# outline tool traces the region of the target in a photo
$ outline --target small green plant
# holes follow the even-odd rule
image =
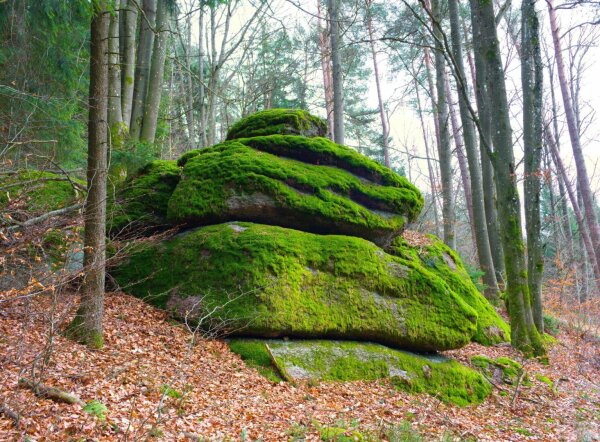
[[[299,424],[295,424],[287,430],[287,434],[291,437],[291,441],[293,442],[297,442],[304,441],[306,436],[307,431],[307,427],[304,425]]]
[[[418,431],[414,430],[411,425],[409,421],[405,421],[398,424],[394,425],[390,427],[385,431],[385,435],[390,442],[420,442],[424,440]]]
[[[106,421],[106,415],[108,411],[107,407],[104,404],[97,400],[92,400],[83,407],[83,411],[95,417],[101,421]]]
[[[487,289],[487,285],[482,282],[482,278],[485,273],[484,271],[468,264],[467,261],[463,261],[466,270],[471,280],[478,290],[483,293]]]
[[[172,388],[169,385],[165,384],[161,387],[161,394],[165,395],[170,398],[175,399],[179,399],[183,397],[182,393]]]
[[[555,336],[559,333],[560,325],[559,320],[555,317],[549,314],[544,314],[543,318],[544,322],[544,330],[549,334],[553,336]]]

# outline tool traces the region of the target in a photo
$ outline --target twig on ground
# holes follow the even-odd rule
[[[73,394],[59,389],[55,387],[51,387],[35,383],[28,379],[24,378],[20,378],[18,382],[19,386],[31,389],[36,396],[48,398],[58,402],[62,402],[70,404],[78,404],[84,407],[85,402]]]

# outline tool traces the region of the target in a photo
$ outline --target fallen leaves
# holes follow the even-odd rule
[[[38,357],[48,344],[51,296],[38,296],[31,302],[20,298],[2,306],[7,315],[0,315],[0,403],[19,414],[20,426],[15,428],[13,419],[3,414],[0,418],[0,440],[21,440],[24,433],[37,441],[60,441],[79,438],[104,441],[141,439],[151,435],[160,440],[190,440],[191,436],[210,440],[237,439],[272,441],[291,440],[294,434],[300,434],[307,440],[320,440],[320,428],[352,423],[361,431],[379,432],[387,426],[405,422],[429,438],[435,439],[448,432],[463,438],[473,436],[480,440],[575,440],[585,432],[589,435],[598,434],[598,380],[600,371],[597,344],[574,334],[562,333],[559,344],[550,349],[550,367],[529,360],[525,365],[533,381],[531,386],[521,388],[513,407],[510,385],[507,394],[496,390],[486,402],[478,407],[460,408],[443,404],[433,397],[399,392],[386,381],[308,384],[273,384],[245,365],[222,341],[201,341],[190,348],[189,333],[184,326],[175,324],[163,313],[125,294],[109,294],[106,299],[105,330],[105,349],[93,351],[53,334],[53,352],[44,367],[44,384],[71,392],[86,402],[106,406],[103,420],[86,412],[81,405],[58,404],[50,399],[36,397],[31,390],[18,388],[18,378],[29,373],[33,363],[42,368]],[[519,360],[518,355],[509,346],[485,347],[472,343],[465,348],[446,353],[467,364],[473,355],[483,354],[491,358],[506,356]],[[54,311],[73,311],[74,296],[64,294]],[[546,384],[536,380],[535,373],[554,381],[555,391]]]

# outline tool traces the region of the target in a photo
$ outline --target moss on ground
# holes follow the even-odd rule
[[[24,169],[15,174],[0,179],[0,210],[5,210],[11,201],[17,201],[23,209],[32,214],[39,214],[66,207],[75,203],[77,199],[83,196],[83,192],[76,190],[64,175],[31,169]],[[85,182],[78,179],[73,179],[74,183],[85,188]]]
[[[419,259],[407,253],[405,258],[388,255],[372,243],[359,238],[334,235],[322,236],[274,226],[245,223],[236,223],[204,227],[156,244],[142,244],[132,250],[129,258],[111,271],[121,286],[128,286],[131,293],[161,307],[166,307],[170,299],[202,299],[201,305],[206,309],[232,301],[220,312],[240,334],[266,337],[285,336],[312,337],[343,337],[347,339],[370,340],[398,347],[426,350],[458,348],[468,343],[475,332],[479,313],[449,288],[438,275],[423,267]]]
[[[373,343],[363,342],[312,340],[308,341],[258,340],[236,340],[232,350],[250,355],[267,355],[259,360],[261,364],[272,364],[265,345],[269,346],[279,371],[286,373],[287,377],[294,379],[311,379],[327,381],[339,381],[372,380],[384,378],[391,378],[394,385],[403,390],[415,393],[428,393],[448,402],[463,406],[483,401],[491,391],[491,385],[478,373],[450,359],[435,355],[431,356],[421,355],[393,349]],[[254,350],[263,346],[261,351]],[[245,350],[246,346],[253,351]]]
[[[421,204],[421,195],[410,184],[405,187],[385,186],[366,181],[345,170],[329,166],[315,165],[258,151],[233,140],[205,150],[185,163],[181,180],[169,201],[168,218],[172,223],[185,223],[189,225],[202,225],[234,220],[241,220],[280,225],[317,233],[336,233],[362,237],[384,245],[403,229],[406,218],[417,214]]]
[[[474,341],[484,345],[491,345],[501,342],[506,342],[510,340],[510,328],[484,296],[480,293],[472,282],[464,265],[458,255],[438,238],[429,234],[430,244],[422,246],[412,246],[401,237],[396,238],[387,251],[393,255],[409,259],[417,263],[425,269],[445,281],[449,288],[475,310],[478,314],[477,331],[473,337]]]
[[[257,369],[257,371],[272,382],[281,382],[282,380],[277,370],[273,365],[269,354],[264,344],[257,340],[233,339],[229,341],[230,350],[239,355],[246,364],[251,367]]]
[[[111,235],[115,235],[124,230],[138,229],[142,227],[151,229],[156,226],[167,224],[166,218],[168,202],[180,179],[180,170],[175,161],[155,160],[145,166],[131,179],[126,182],[123,188],[119,190],[114,203],[111,205],[108,217],[108,229]]]
[[[500,377],[504,383],[513,385],[517,383],[523,372],[523,366],[519,363],[507,357],[500,357],[494,360],[483,355],[479,355],[471,357],[471,364],[478,368],[490,378],[495,378]],[[526,374],[523,381],[528,383],[528,377]]]
[[[229,130],[226,139],[231,140],[240,138],[277,134],[300,135],[308,137],[325,136],[327,132],[327,125],[323,120],[303,110],[293,109],[269,109],[252,114],[236,122]]]

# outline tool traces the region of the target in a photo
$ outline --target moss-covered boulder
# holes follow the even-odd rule
[[[168,202],[180,179],[180,170],[175,161],[155,160],[140,169],[137,174],[127,181],[117,193],[115,199],[110,206],[108,217],[108,228],[110,236],[116,236],[124,232],[139,231],[151,232],[160,227],[168,226],[167,217]]]
[[[277,225],[320,234],[341,234],[364,238],[381,245],[389,244],[402,230],[407,220],[413,220],[420,211],[423,200],[417,189],[403,178],[362,157],[324,139],[311,140],[331,149],[320,165],[315,156],[309,163],[287,156],[287,151],[305,152],[307,145],[313,145],[306,137],[274,136],[245,140],[226,142],[211,148],[187,154],[184,161],[178,163],[183,166],[181,179],[168,203],[168,218],[171,223],[195,226],[237,220]],[[280,146],[280,152],[274,146]]]
[[[227,136],[228,140],[266,135],[283,134],[300,135],[306,137],[322,137],[326,135],[327,131],[327,125],[323,120],[303,110],[293,109],[269,109],[252,114],[240,120],[229,129]]]
[[[424,266],[420,258],[407,252],[400,256],[389,255],[372,243],[359,238],[334,235],[317,235],[280,227],[247,223],[230,223],[199,228],[158,243],[143,244],[134,249],[128,259],[112,270],[113,277],[133,294],[161,307],[170,309],[176,316],[197,318],[216,308],[208,327],[224,323],[228,329],[247,336],[272,337],[335,338],[374,341],[394,347],[429,351],[458,348],[468,343],[477,332],[479,316],[486,318],[490,313],[479,304],[455,291],[436,272]]]
[[[450,289],[476,310],[478,314],[477,330],[472,340],[485,345],[491,345],[510,340],[510,329],[508,325],[498,314],[495,309],[482,295],[472,281],[462,261],[457,254],[438,238],[432,235],[420,235],[410,231],[406,235],[396,238],[387,250],[392,255],[411,260],[421,266],[423,270],[434,274],[445,282]]]
[[[443,356],[437,355],[416,354],[366,342],[307,340],[259,340],[235,339],[230,342],[230,349],[241,355],[248,365],[256,367],[271,380],[278,375],[287,380],[313,380],[336,381],[372,380],[384,378],[390,378],[397,387],[410,392],[431,394],[446,402],[454,403],[462,406],[482,402],[490,393],[493,387],[479,373]]]

